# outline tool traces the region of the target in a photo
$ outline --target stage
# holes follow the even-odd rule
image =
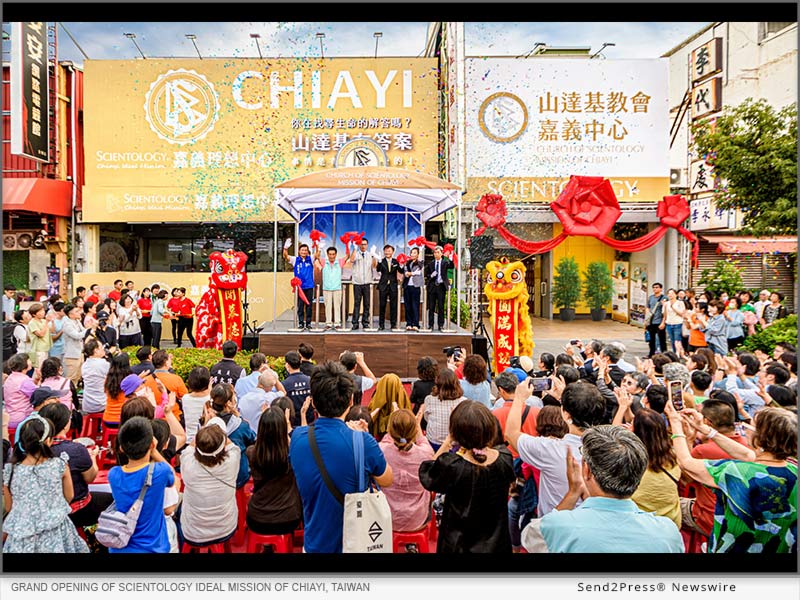
[[[446,357],[442,349],[451,346],[463,346],[468,354],[472,352],[472,332],[451,325],[453,332],[407,332],[403,322],[403,331],[366,331],[360,328],[356,330],[290,332],[293,324],[291,312],[286,311],[277,322],[274,332],[269,323],[259,334],[258,350],[269,356],[284,356],[289,350],[297,350],[300,343],[310,343],[315,349],[313,360],[318,363],[327,360],[338,360],[339,355],[346,350],[363,352],[366,363],[377,377],[391,372],[401,377],[417,377],[417,360],[426,355],[438,360],[441,367],[446,367]]]

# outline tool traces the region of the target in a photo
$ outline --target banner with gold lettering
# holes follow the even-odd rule
[[[499,300],[495,301],[494,320],[495,372],[498,373],[503,371],[510,366],[510,357],[517,355],[517,340],[515,323],[515,319],[517,304],[516,300]]]
[[[525,282],[526,267],[520,261],[510,262],[505,258],[500,261],[491,261],[485,266],[489,276],[483,291],[490,301],[489,310],[494,331],[494,365],[495,373],[499,373],[509,367],[511,356],[531,355],[534,347],[528,303],[529,296]]]

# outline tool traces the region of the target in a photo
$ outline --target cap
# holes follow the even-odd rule
[[[137,375],[132,374],[125,377],[121,382],[120,387],[123,393],[127,396],[135,392],[138,388],[144,384],[144,380]]]
[[[515,375],[520,383],[524,382],[528,378],[528,374],[524,371],[521,368],[510,367],[505,370],[508,372],[510,372]]]
[[[208,421],[203,427],[217,426],[222,429],[223,432],[227,434],[227,428],[225,423],[223,419],[219,417],[214,417]]]
[[[105,311],[98,311],[96,314],[96,318],[98,321],[104,319],[108,319],[109,317],[109,313]]]
[[[31,395],[30,400],[34,408],[38,407],[47,400],[54,397],[60,397],[65,396],[72,391],[68,388],[61,390],[55,390],[46,386],[38,387]]]
[[[534,370],[534,364],[532,358],[524,355],[519,357],[520,366],[525,372],[530,373]]]

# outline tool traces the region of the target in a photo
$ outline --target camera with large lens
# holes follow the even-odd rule
[[[448,359],[454,356],[458,359],[463,353],[463,348],[459,346],[452,346],[443,348],[443,352]]]
[[[509,366],[512,368],[516,368],[520,369],[524,371],[524,369],[521,364],[520,360],[520,356],[511,356],[509,359]]]

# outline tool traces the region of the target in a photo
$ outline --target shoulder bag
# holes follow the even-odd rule
[[[115,501],[100,514],[95,535],[98,542],[109,548],[120,549],[127,546],[136,528],[147,489],[151,486],[155,462],[150,462],[144,484],[137,499],[126,513],[117,510]]]
[[[358,489],[363,491],[342,495],[331,479],[325,467],[315,439],[313,424],[309,428],[309,442],[311,450],[322,477],[329,491],[344,508],[343,521],[343,553],[393,553],[391,509],[385,496],[371,480],[368,485],[365,475],[364,443],[362,432],[353,431],[353,439],[356,469],[358,474]]]

